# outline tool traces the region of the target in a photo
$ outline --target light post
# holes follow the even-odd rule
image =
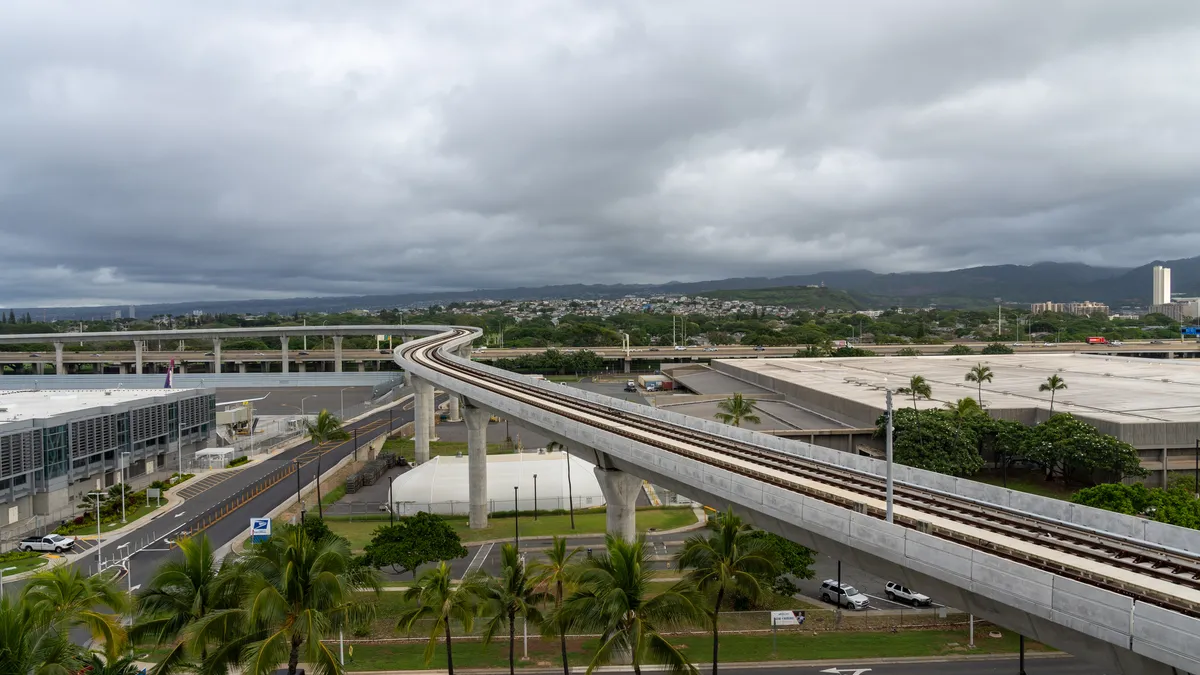
[[[97,552],[96,556],[97,562],[97,574],[100,570],[102,560],[101,556],[102,544],[100,514],[100,500],[105,494],[101,492],[92,492],[88,495],[93,498],[95,502],[96,519],[97,529]]]
[[[537,521],[538,519],[538,513],[537,490],[537,475],[535,472],[533,475],[533,489],[534,511],[534,520]]]
[[[128,465],[128,457],[130,456],[130,452],[121,452],[121,465],[120,469],[121,473],[120,481],[121,483],[122,505],[122,524],[126,524],[126,494],[127,488],[126,469]]]
[[[519,552],[519,502],[518,493],[519,487],[514,485],[514,523],[515,543],[515,547]]]
[[[123,548],[127,549],[123,559],[127,577],[127,585],[129,593],[132,594],[133,588],[132,584],[131,563],[131,553],[127,550],[130,546],[129,542],[121,543],[117,548],[118,552]]]
[[[304,512],[300,495],[301,489],[300,471],[301,467],[299,459],[294,459],[293,463],[295,467],[296,481],[296,488],[297,504],[301,505],[301,510],[300,517],[301,523],[303,523],[304,517]]]
[[[4,572],[14,571],[18,568],[14,566],[10,566],[2,569],[0,569],[0,598],[3,594],[3,576]]]
[[[300,407],[302,416],[306,418],[306,412],[305,414],[304,404],[307,399],[315,397],[317,395],[309,395],[301,399],[301,403]]]
[[[388,506],[390,525],[395,525],[394,518],[395,517],[394,510],[396,502],[394,491],[394,482],[396,478],[398,478],[400,474],[396,474],[389,482],[388,498],[389,502]]]
[[[340,406],[340,416],[343,421],[345,420],[344,401],[344,391],[353,387],[342,388],[339,392]]]
[[[886,392],[886,514],[886,520],[889,524],[893,523],[893,408],[892,391],[887,387]]]

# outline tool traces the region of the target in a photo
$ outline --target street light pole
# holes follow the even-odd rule
[[[538,513],[537,490],[537,475],[535,472],[533,475],[533,489],[534,511],[534,520],[537,521],[538,519]]]
[[[515,547],[519,552],[519,502],[518,493],[519,487],[514,485],[514,519]]]
[[[301,467],[300,463],[298,459],[294,459],[293,463],[295,467],[296,481],[296,487],[297,505],[301,504],[301,499],[300,495],[301,487],[300,471]],[[301,523],[303,523],[304,517],[304,512],[302,507],[301,512]]]
[[[3,576],[4,572],[12,571],[17,569],[16,565],[4,568],[0,569],[0,597],[4,596],[3,595]]]
[[[122,524],[126,524],[126,492],[127,488],[125,471],[127,459],[130,453],[128,452],[122,452],[120,456],[120,477],[122,501]]]
[[[339,391],[340,403],[340,415],[343,422],[345,418],[344,401],[344,391],[353,387],[347,387],[349,388],[344,388]]]
[[[104,493],[98,492],[92,492],[88,495],[94,498],[95,503],[97,530],[97,574],[100,570],[102,560],[101,556],[102,544],[100,515],[100,500]]]
[[[886,391],[886,465],[886,519],[887,523],[893,523],[893,407],[892,392],[889,387]]]

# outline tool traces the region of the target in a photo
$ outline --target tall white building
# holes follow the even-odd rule
[[[1171,272],[1170,268],[1159,266],[1153,267],[1153,278],[1152,305],[1164,305],[1171,303]]]

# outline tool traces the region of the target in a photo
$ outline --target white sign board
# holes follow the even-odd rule
[[[251,530],[252,540],[257,543],[268,540],[271,535],[271,520],[268,518],[251,518]]]
[[[791,611],[787,610],[781,611],[772,611],[771,616],[772,626],[796,626],[800,625],[804,622],[805,616],[803,612]]]
[[[160,488],[146,488],[146,498],[158,498],[160,495]]]

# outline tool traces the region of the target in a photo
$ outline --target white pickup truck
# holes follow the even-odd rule
[[[35,551],[59,553],[70,550],[75,546],[76,539],[56,534],[50,534],[42,537],[37,536],[24,539],[20,542],[18,549],[26,551]]]

